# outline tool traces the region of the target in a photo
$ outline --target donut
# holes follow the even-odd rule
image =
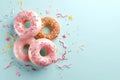
[[[56,59],[56,52],[57,50],[55,44],[51,41],[45,38],[43,38],[35,40],[33,43],[32,42],[29,48],[29,50],[28,55],[31,62],[37,66],[47,66],[53,63]],[[40,51],[43,49],[45,49],[47,53],[45,56],[42,56],[40,53]]]
[[[30,61],[28,55],[29,54],[24,52],[24,48],[26,45],[30,45],[31,43],[35,41],[35,39],[33,38],[27,38],[29,39],[24,38],[20,38],[16,40],[14,44],[14,49],[13,47],[14,51],[13,49],[15,55],[17,59],[23,62],[29,62]]]
[[[46,38],[52,40],[56,38],[60,32],[60,28],[59,23],[53,18],[49,17],[45,17],[43,18],[42,19],[42,27],[37,35],[38,38]],[[50,33],[46,34],[44,31],[44,27],[46,27],[46,26],[50,28]]]
[[[37,34],[40,29],[42,28],[41,25],[41,20],[39,16],[37,15],[38,14],[33,11],[29,10],[23,10],[22,12],[18,13],[18,14],[15,19],[14,22],[14,27],[16,32],[19,36],[23,38],[32,37]],[[27,22],[30,22],[30,24],[29,28],[27,28],[23,25]]]

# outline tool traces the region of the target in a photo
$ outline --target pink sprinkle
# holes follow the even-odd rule
[[[68,68],[73,64],[64,64],[66,65],[60,65],[62,66],[59,65],[55,65],[60,69],[64,68],[64,67]]]
[[[19,78],[20,74],[17,70],[15,74],[17,75],[15,76],[18,76]]]
[[[5,67],[4,69],[7,69],[11,66],[12,62],[9,62]]]
[[[33,71],[36,71],[36,69],[31,66],[32,65],[26,64],[24,65],[31,68],[30,69]]]
[[[32,65],[26,64],[24,65],[26,66],[30,66]]]
[[[10,26],[10,24],[3,24],[3,27],[5,27],[9,28]]]
[[[57,59],[57,60],[54,61],[54,63],[58,62],[59,61],[67,60],[67,59],[65,55],[67,54],[66,51],[62,54],[62,57]]]
[[[66,37],[65,33],[62,37],[65,38],[66,38]]]
[[[46,10],[46,14],[50,14],[50,10]]]
[[[36,69],[31,66],[30,65],[30,69],[33,71],[36,71]]]
[[[66,49],[67,48],[64,43],[65,42],[63,42],[59,40],[60,43],[63,47],[64,48]]]
[[[10,39],[9,37],[4,40],[8,41],[10,40]]]
[[[60,13],[58,13],[56,14],[57,18],[63,18],[67,17],[67,15],[63,15]]]

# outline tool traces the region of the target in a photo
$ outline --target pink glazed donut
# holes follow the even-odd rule
[[[34,64],[38,66],[47,66],[53,63],[56,59],[56,52],[57,50],[55,44],[51,41],[47,39],[43,38],[39,39],[34,42],[30,45],[28,54],[29,56],[30,61]],[[47,55],[45,56],[41,56],[41,54],[39,52],[43,49],[45,49],[47,51]]]
[[[37,34],[42,27],[41,26],[41,20],[39,16],[37,15],[38,14],[33,11],[29,10],[23,10],[23,11],[19,13],[16,17],[14,21],[14,27],[16,32],[20,37],[24,38],[28,37],[32,37]],[[30,26],[31,27],[27,28],[24,26],[25,22],[30,22]]]
[[[28,54],[23,51],[25,46],[28,45],[32,44],[31,43],[35,41],[35,39],[33,38],[23,39],[25,38],[20,38],[16,40],[14,44],[14,53],[17,59],[23,62],[29,62],[30,61],[28,55]]]

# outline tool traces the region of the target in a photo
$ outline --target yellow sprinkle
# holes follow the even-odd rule
[[[73,16],[71,15],[69,16],[68,17],[69,20],[73,20]]]
[[[19,0],[18,4],[20,8],[21,10],[22,8],[22,4],[23,6],[22,0]]]
[[[78,48],[77,50],[78,54],[81,50],[82,48],[83,50],[84,46],[82,43]]]
[[[7,48],[10,49],[11,47],[12,46],[8,45]]]

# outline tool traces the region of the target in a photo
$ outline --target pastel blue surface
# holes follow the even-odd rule
[[[13,50],[13,44],[11,35],[10,37],[10,41],[8,42],[5,40],[7,36],[6,37],[6,33],[14,35],[15,33],[13,26],[13,21],[15,17],[21,10],[19,4],[18,6],[19,0],[4,0],[0,2],[0,64],[0,80],[120,80],[120,8],[120,0],[26,0],[22,1],[23,5],[22,4],[22,9],[28,9],[33,10],[38,13],[41,17],[48,16],[54,17],[58,20],[61,26],[61,31],[59,36],[57,39],[53,41],[57,46],[58,47],[58,51],[57,55],[60,56],[63,51],[64,53],[64,48],[61,47],[59,43],[59,39],[61,39],[65,44],[68,48],[67,47],[67,52],[72,51],[66,55],[68,59],[68,60],[56,63],[51,65],[47,67],[37,67],[30,63],[24,63],[19,61],[14,57]],[[71,15],[73,16],[73,20],[69,20],[66,18],[56,18],[57,13],[60,13],[64,15]],[[57,67],[56,68],[56,64],[61,65],[67,64],[71,64],[73,65],[68,68],[64,67],[62,70]],[[28,68],[30,67],[25,67],[24,64],[31,64],[38,71],[33,71]],[[3,68],[11,61],[13,62],[11,66],[7,69]],[[80,45],[84,45],[85,46],[83,50],[78,51]],[[11,49],[7,49],[6,47],[9,43],[12,47]],[[3,25],[6,24],[10,24],[10,28],[4,27]],[[51,14],[46,14],[45,12],[46,10],[50,10]],[[67,38],[63,40],[62,35],[66,34]],[[20,73],[21,76],[16,76],[16,71]],[[68,26],[65,24],[69,24]]]

